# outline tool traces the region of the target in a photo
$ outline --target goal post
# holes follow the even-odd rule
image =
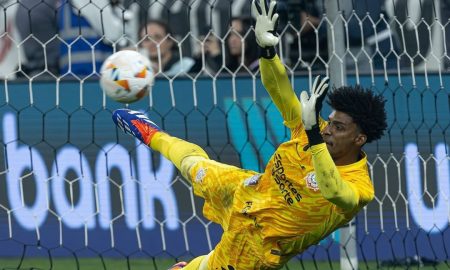
[[[344,22],[345,20],[343,12],[339,7],[338,1],[331,0],[327,0],[325,6],[327,14],[326,18],[327,24],[327,32],[329,63],[329,69],[330,85],[337,88],[347,85],[347,76],[345,50],[345,39]],[[354,217],[348,224],[340,228],[340,269],[343,270],[359,269],[357,247],[356,221]]]

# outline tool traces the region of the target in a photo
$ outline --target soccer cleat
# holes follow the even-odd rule
[[[186,265],[187,267],[187,262],[179,262],[177,263],[167,270],[174,270],[183,269]]]
[[[113,112],[112,118],[115,124],[122,130],[126,133],[131,134],[145,144],[150,145],[151,140],[155,133],[156,133],[162,130],[144,114],[140,112],[127,109],[118,109]]]

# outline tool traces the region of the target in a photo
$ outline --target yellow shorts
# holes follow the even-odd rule
[[[270,254],[271,248],[277,244],[270,241],[263,243],[259,229],[254,224],[253,220],[242,214],[241,208],[232,206],[243,205],[245,197],[240,196],[241,192],[236,192],[244,186],[244,181],[250,181],[258,172],[246,170],[237,167],[224,164],[211,160],[204,160],[196,163],[190,170],[190,176],[195,194],[205,199],[205,203],[203,209],[203,213],[206,218],[221,225],[224,231],[221,240],[215,248],[208,261],[208,269],[230,270],[265,269],[278,269],[281,257]]]
[[[195,194],[205,199],[205,203],[203,209],[204,216],[210,220],[221,225],[225,231],[228,227],[229,218],[232,212],[233,201],[235,192],[239,185],[241,185],[244,180],[258,173],[257,172],[242,169],[237,167],[221,163],[207,159],[209,160],[198,161],[190,170],[190,175]]]

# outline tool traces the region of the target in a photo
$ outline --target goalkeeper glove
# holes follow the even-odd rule
[[[276,54],[274,46],[278,44],[279,38],[273,33],[275,33],[278,17],[278,13],[274,13],[274,10],[276,10],[276,0],[271,0],[269,5],[269,9],[270,10],[266,11],[266,7],[265,0],[259,0],[259,5],[255,2],[258,0],[252,0],[252,14],[256,17],[255,34],[257,43],[262,49],[262,57],[269,58],[273,58]]]
[[[318,84],[319,78],[321,76],[317,76],[313,84],[311,91],[311,96],[309,97],[307,92],[303,91],[300,96],[301,105],[302,111],[302,121],[306,131],[310,145],[314,145],[324,142],[320,133],[320,128],[318,123],[320,110],[321,110],[323,101],[328,91],[328,76],[321,80],[320,84]]]

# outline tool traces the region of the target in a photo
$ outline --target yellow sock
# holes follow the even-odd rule
[[[182,173],[182,162],[184,158],[191,156],[197,156],[209,159],[208,155],[206,153],[202,148],[197,145],[169,135],[169,134],[162,132],[156,132],[152,138],[149,146],[153,149],[160,152],[163,156],[170,160]]]

